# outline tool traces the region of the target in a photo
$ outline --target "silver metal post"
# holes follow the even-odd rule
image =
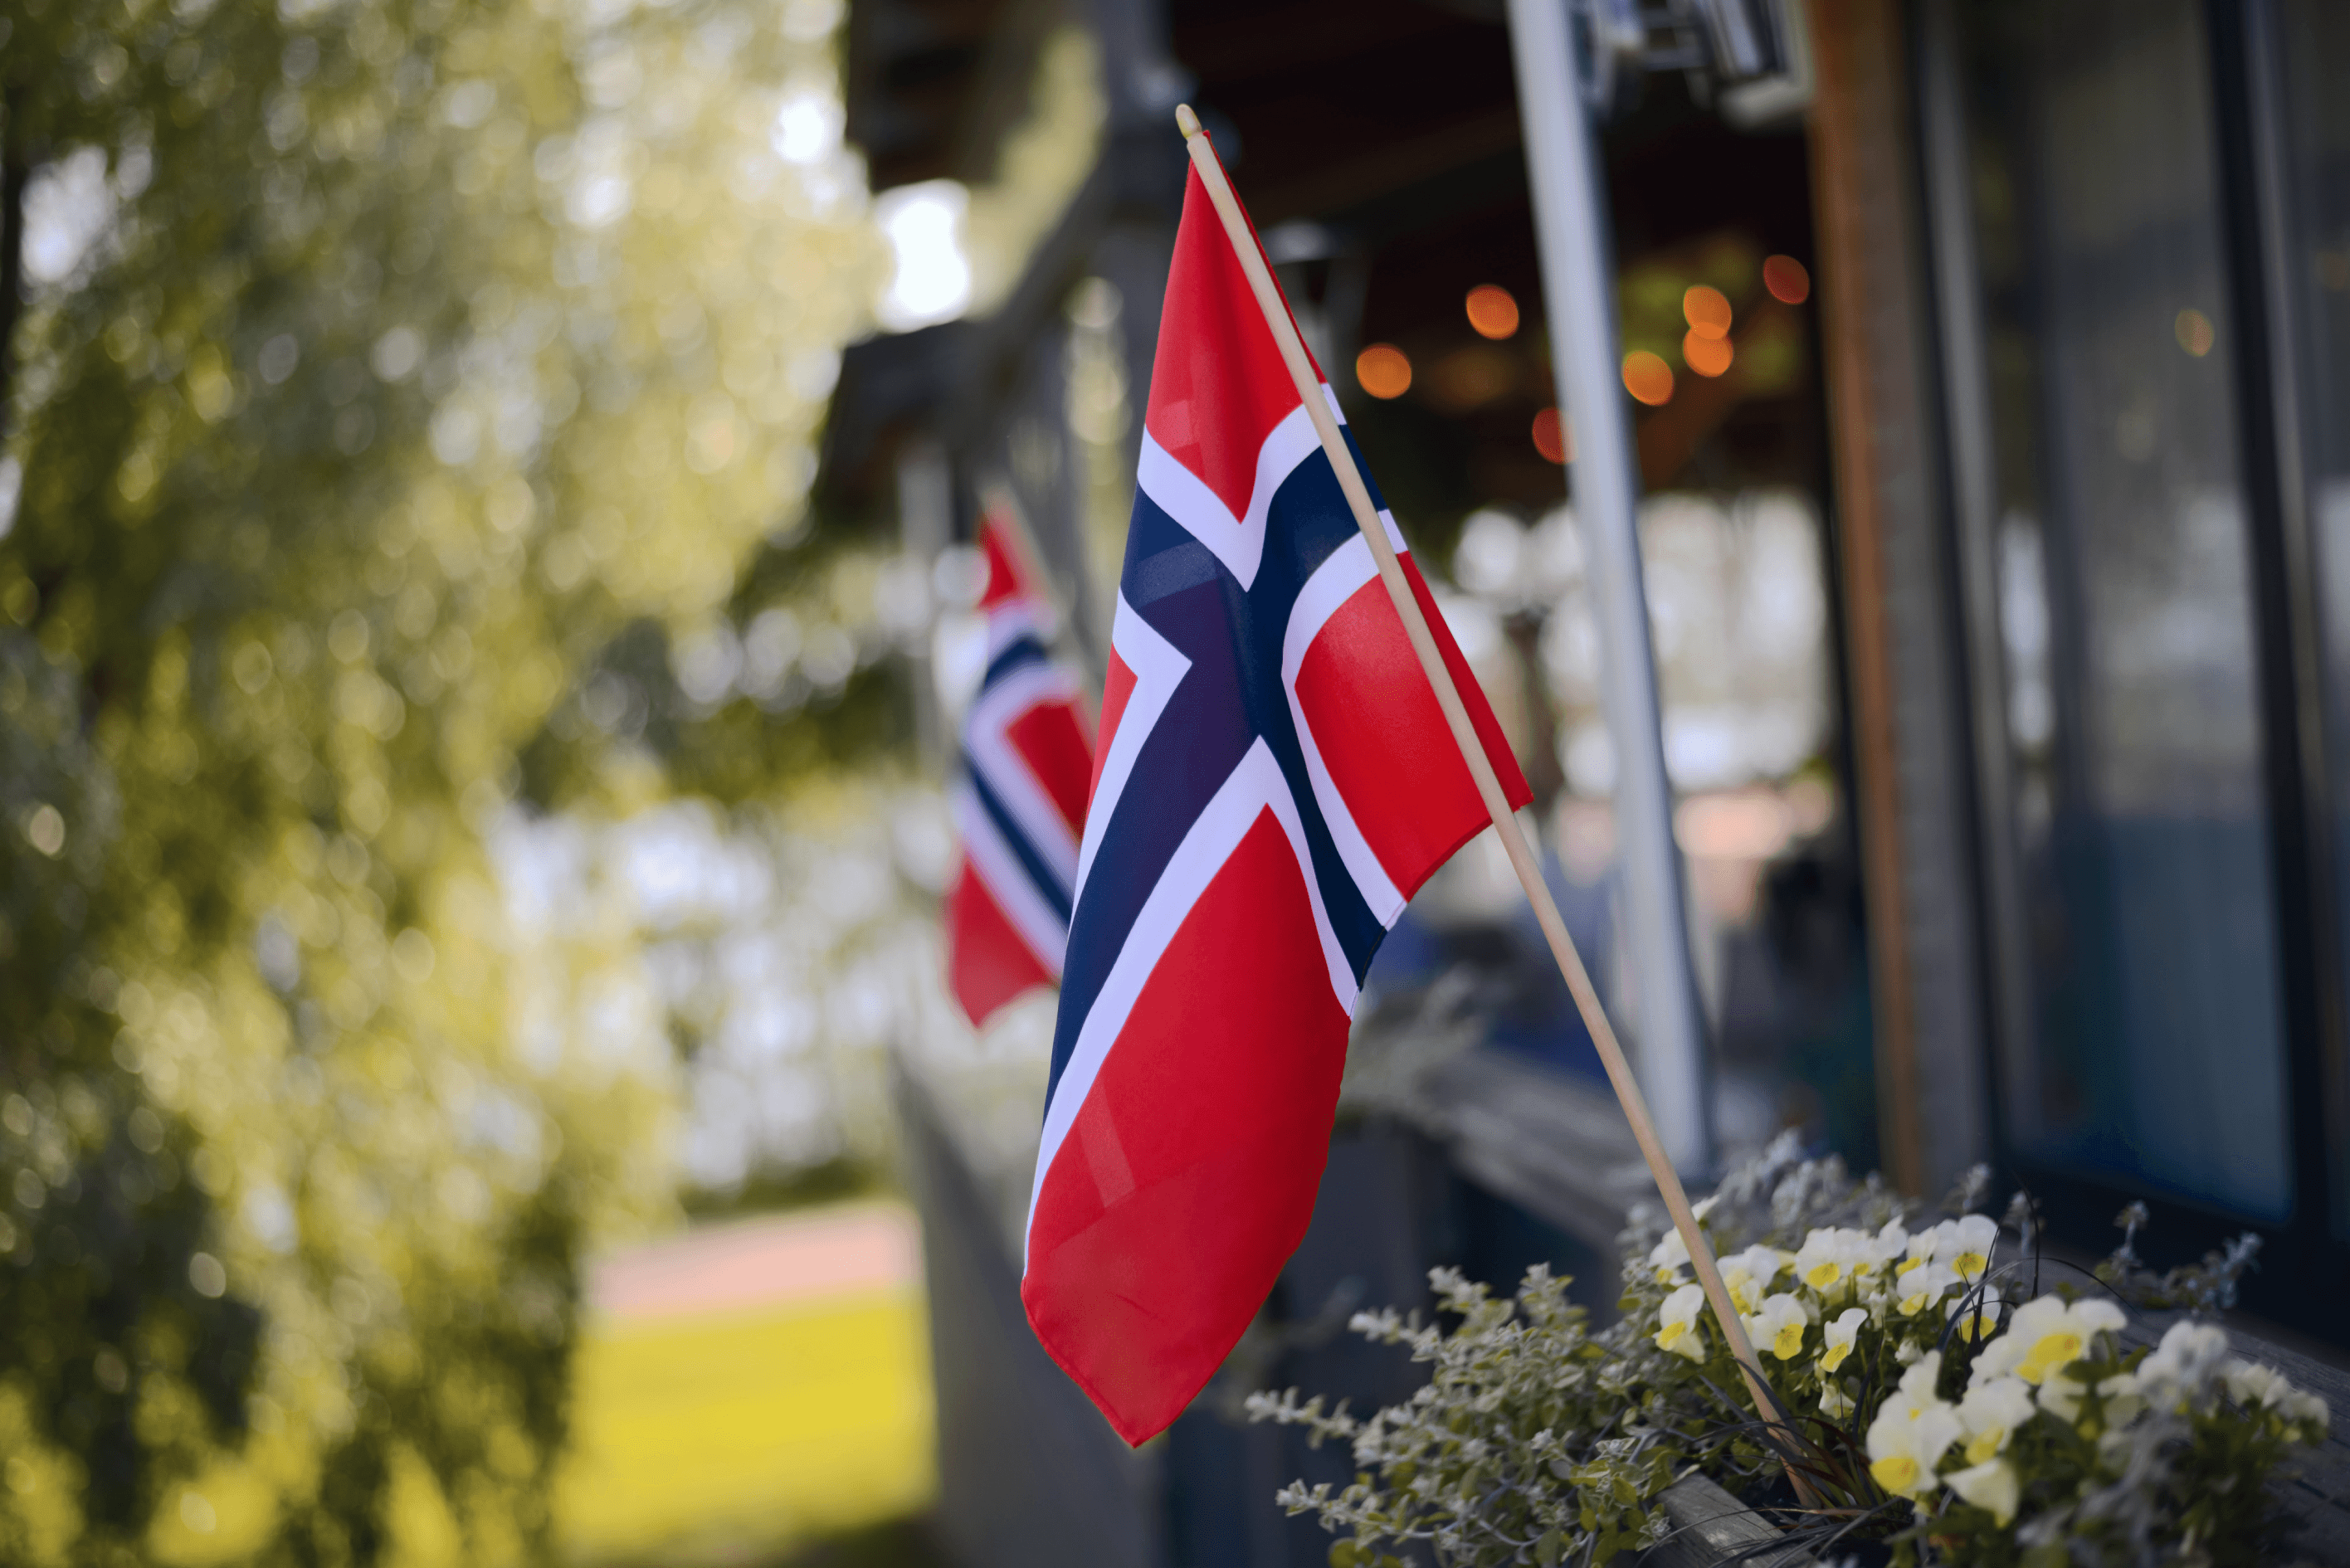
[[[1637,529],[1637,477],[1618,366],[1618,342],[1600,175],[1578,84],[1565,0],[1509,0],[1509,17],[1558,398],[1573,438],[1571,477],[1575,511],[1591,555],[1602,647],[1605,706],[1617,761],[1617,852],[1624,874],[1628,945],[1638,997],[1634,1031],[1638,1070],[1662,1141],[1677,1168],[1702,1172],[1712,1164],[1703,1033],[1686,921]]]

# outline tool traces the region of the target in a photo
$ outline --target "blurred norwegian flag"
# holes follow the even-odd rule
[[[1043,1137],[1028,1223],[1022,1295],[1038,1338],[1129,1442],[1140,1443],[1167,1427],[1211,1377],[1256,1313],[1307,1226],[1325,1161],[1353,1009],[1374,953],[1416,889],[1490,819],[1226,234],[1195,171],[1191,178],[1168,285],[1105,686],[1099,755],[1080,848]],[[1373,502],[1510,801],[1523,805],[1530,792],[1488,706],[1375,490]]]
[[[974,1027],[981,1026],[1002,1006],[1034,987],[1058,983],[1062,971],[1087,796],[1096,763],[1079,683],[1045,650],[1053,613],[1014,543],[1014,524],[998,503],[983,516],[979,542],[988,575],[980,607],[988,627],[988,664],[961,735],[964,774],[950,799],[963,853],[943,908],[950,987]]]

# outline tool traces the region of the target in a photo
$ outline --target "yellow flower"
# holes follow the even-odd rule
[[[1763,1293],[1767,1292],[1778,1274],[1786,1268],[1789,1256],[1770,1246],[1759,1244],[1722,1260],[1722,1276],[1734,1304],[1742,1313],[1752,1313]]]
[[[1939,1352],[1929,1354],[1905,1374],[1894,1396],[1887,1399],[1870,1427],[1866,1442],[1872,1479],[1887,1492],[1917,1501],[1941,1484],[1934,1468],[1964,1430],[1955,1409],[1933,1393],[1941,1363]]]
[[[1857,1329],[1868,1320],[1865,1308],[1849,1308],[1825,1327],[1825,1347],[1820,1362],[1822,1374],[1833,1374],[1852,1353]]]
[[[1679,1288],[1667,1297],[1660,1310],[1660,1327],[1654,1339],[1659,1347],[1694,1361],[1704,1360],[1704,1333],[1698,1320],[1704,1307],[1704,1293],[1701,1286],[1690,1283]]]
[[[1864,1239],[1856,1249],[1858,1255],[1855,1272],[1864,1275],[1875,1272],[1904,1255],[1909,1241],[1908,1232],[1897,1220],[1887,1223],[1875,1237]]]
[[[2126,1319],[2112,1303],[2095,1299],[2071,1303],[2051,1294],[2025,1303],[2016,1311],[2005,1333],[1985,1347],[1975,1366],[1976,1382],[2010,1374],[2035,1386],[2089,1353],[2095,1334],[2120,1330]]]
[[[1963,1453],[1969,1464],[1979,1466],[2004,1450],[2014,1430],[2035,1413],[2032,1391],[2021,1379],[2010,1376],[1991,1379],[1970,1387],[1956,1407],[1968,1440]]]
[[[1946,1266],[1937,1263],[1928,1263],[1902,1276],[1897,1288],[1898,1311],[1905,1315],[1916,1316],[1929,1305],[1939,1303],[1950,1289],[1960,1282],[1959,1275]]]
[[[1767,1297],[1757,1313],[1744,1320],[1750,1337],[1758,1344],[1767,1345],[1772,1354],[1783,1360],[1792,1360],[1800,1355],[1809,1318],[1802,1303],[1794,1295],[1783,1293]]]
[[[1997,1223],[1984,1215],[1970,1214],[1950,1223],[1949,1240],[1937,1247],[1938,1254],[1959,1277],[1971,1283],[1982,1274],[1989,1265],[1998,1235]]]
[[[1869,1239],[1864,1232],[1831,1227],[1815,1230],[1807,1235],[1793,1263],[1799,1282],[1825,1296],[1834,1293],[1842,1282],[1850,1278],[1864,1256]]]
[[[1956,1332],[1962,1340],[1970,1342],[1987,1337],[1997,1331],[2002,1298],[1995,1288],[1984,1285],[1962,1302],[1953,1318]]]

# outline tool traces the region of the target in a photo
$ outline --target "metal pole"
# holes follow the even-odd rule
[[[1635,1016],[1638,1068],[1662,1140],[1677,1167],[1700,1172],[1713,1164],[1702,1030],[1685,915],[1637,531],[1637,476],[1617,363],[1618,344],[1601,180],[1578,83],[1565,0],[1509,0],[1510,26],[1559,402],[1574,438],[1570,470],[1575,510],[1594,564],[1607,720],[1616,755],[1617,849],[1626,886],[1627,934],[1638,993]]]

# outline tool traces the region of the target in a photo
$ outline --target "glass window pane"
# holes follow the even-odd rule
[[[2246,526],[2236,443],[2207,46],[2193,0],[2095,0],[2061,6],[2021,3],[1964,7],[1976,208],[2002,516],[1996,543],[2018,856],[2031,1037],[2008,1043],[2002,1094],[2012,1141],[2031,1159],[2184,1194],[2260,1218],[2287,1210],[2290,1169]]]
[[[2338,887],[2350,898],[2350,10],[2336,0],[2288,0],[2278,7],[2278,64],[2283,81],[2280,106],[2286,297],[2280,302],[2299,371],[2299,418],[2326,651],[2326,692]],[[2350,1229],[2350,1158],[2335,1147],[2336,1222]],[[2350,917],[2338,922],[2350,942]]]

